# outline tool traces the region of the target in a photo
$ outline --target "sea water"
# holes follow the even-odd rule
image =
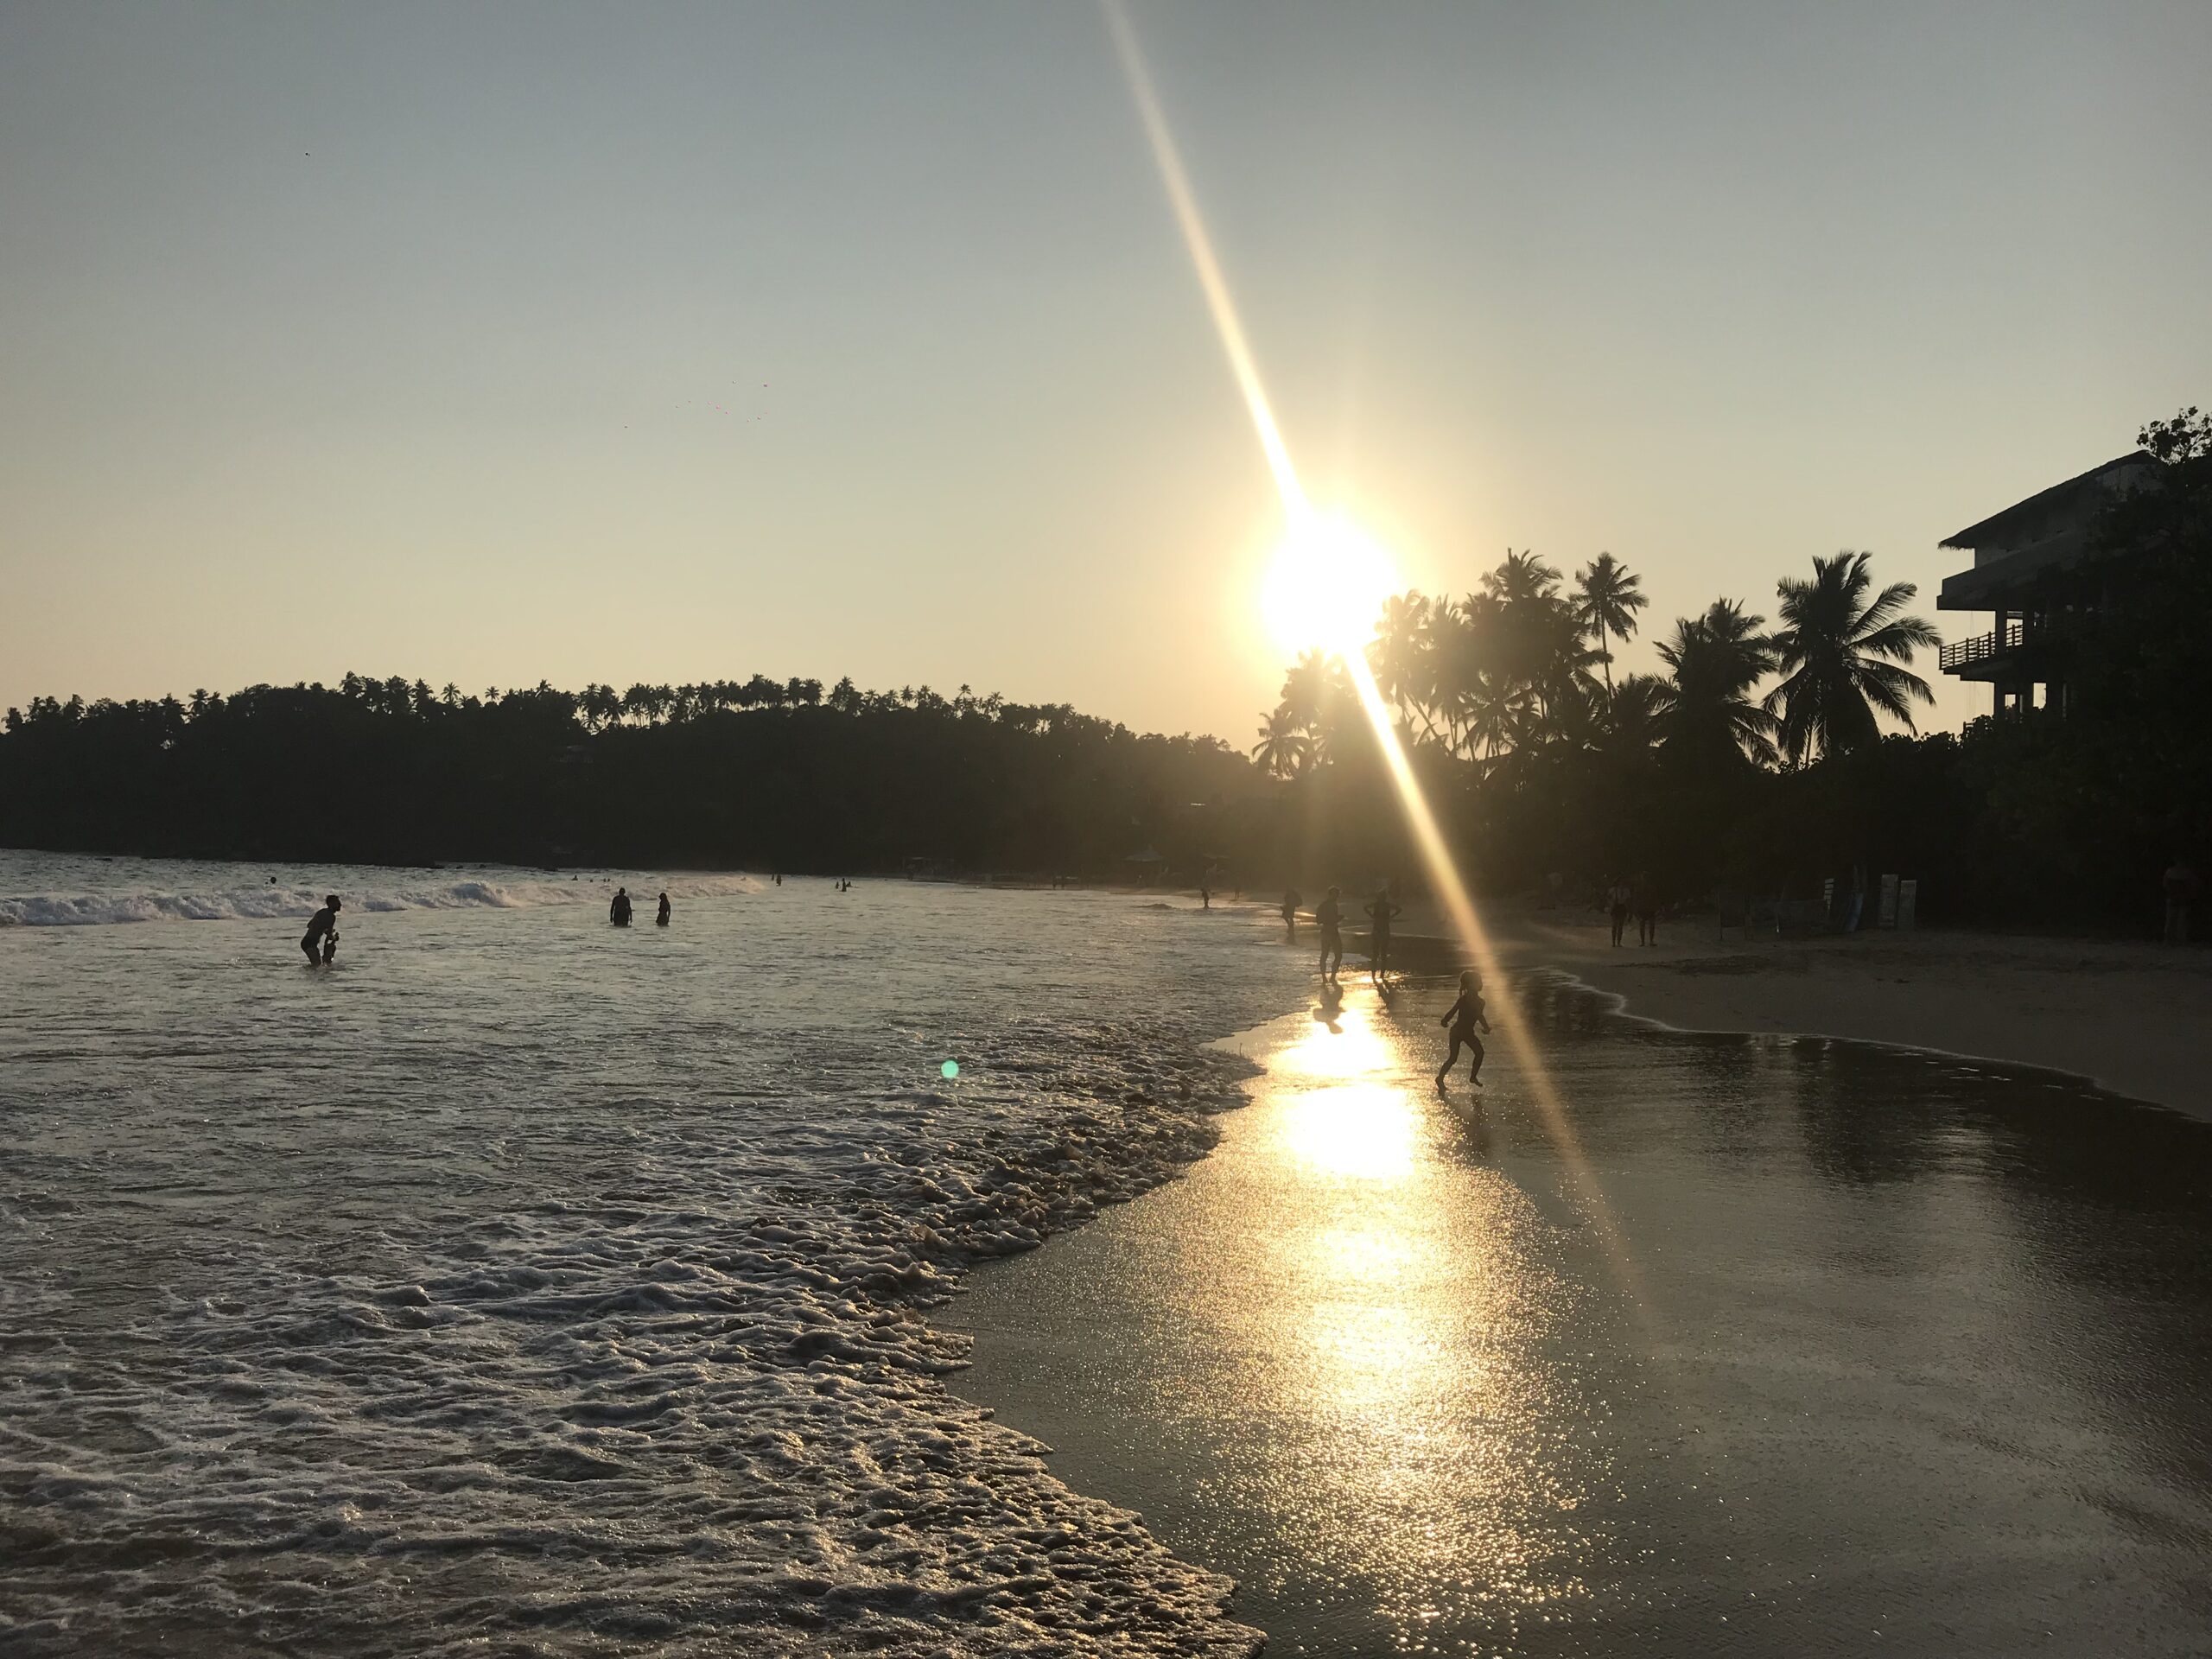
[[[1263,916],[1116,895],[643,873],[247,868],[0,854],[0,1649],[16,1654],[1244,1653],[1252,1636],[1220,1612],[1226,1581],[1166,1554],[1130,1515],[1066,1489],[1026,1440],[948,1390],[966,1345],[928,1317],[968,1262],[1014,1250],[1164,1178],[1208,1147],[1241,1068],[1204,1044],[1284,1007],[1306,964]],[[335,966],[307,967],[296,939],[327,891],[346,898]],[[605,908],[618,880],[630,887],[639,925],[610,928]]]

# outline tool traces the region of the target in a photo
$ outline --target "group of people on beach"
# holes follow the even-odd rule
[[[1449,1052],[1435,1076],[1436,1091],[1444,1095],[1450,1074],[1464,1049],[1470,1057],[1469,1084],[1478,1090],[1485,1050],[1479,1035],[1491,1031],[1480,975],[1470,969],[1460,975],[1459,996],[1438,1022],[1449,1029]],[[1325,1007],[1340,1005],[1339,975],[1344,951],[1342,935],[1344,912],[1341,887],[1332,886],[1312,913],[1320,936],[1319,968]],[[1385,883],[1363,908],[1370,921],[1370,979],[1387,996],[1393,921],[1404,912]],[[1289,942],[1295,943],[1302,896],[1294,887],[1285,890],[1280,910]]]
[[[1320,936],[1319,972],[1325,982],[1334,982],[1339,975],[1344,951],[1341,931],[1344,915],[1340,887],[1332,885],[1312,912]],[[1403,913],[1403,907],[1393,900],[1388,883],[1378,888],[1372,900],[1362,908],[1370,922],[1370,979],[1379,985],[1387,982],[1393,918]],[[1295,943],[1302,895],[1294,887],[1284,893],[1280,912],[1285,923],[1288,939]]]
[[[1656,945],[1657,903],[1655,890],[1648,875],[1640,875],[1632,881],[1617,879],[1607,890],[1605,898],[1611,925],[1611,944],[1617,948],[1623,944],[1626,924],[1632,916],[1637,924],[1639,945]]]

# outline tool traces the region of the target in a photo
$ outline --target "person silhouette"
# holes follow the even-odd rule
[[[1296,938],[1297,913],[1302,899],[1298,891],[1294,887],[1286,889],[1281,908],[1281,915],[1286,925],[1287,941],[1294,943]]]
[[[672,910],[668,894],[664,891],[658,896],[656,925],[665,927],[671,925]]]
[[[1461,975],[1459,996],[1440,1020],[1440,1025],[1450,1027],[1450,1049],[1446,1060],[1435,1075],[1436,1089],[1440,1096],[1446,1093],[1446,1079],[1464,1046],[1471,1052],[1470,1087],[1480,1089],[1479,1073],[1486,1052],[1477,1033],[1490,1032],[1479,974],[1469,969]]]
[[[301,944],[309,966],[327,965],[333,961],[338,939],[336,923],[342,904],[338,894],[327,895],[324,906],[313,915]]]
[[[1343,950],[1340,931],[1342,915],[1338,887],[1329,887],[1323,901],[1315,908],[1315,919],[1320,932],[1320,971],[1325,980],[1333,978],[1340,968]]]
[[[632,906],[625,887],[620,887],[610,904],[609,918],[613,925],[627,928],[631,924]]]
[[[1371,923],[1370,953],[1370,978],[1379,984],[1386,976],[1392,935],[1391,925],[1393,918],[1402,912],[1402,907],[1392,903],[1388,883],[1376,890],[1373,902],[1364,907]]]

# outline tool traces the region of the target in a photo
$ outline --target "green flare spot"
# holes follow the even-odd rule
[[[948,1080],[956,1079],[959,1074],[959,1067],[957,1062],[947,1058],[940,1067],[941,1077]]]

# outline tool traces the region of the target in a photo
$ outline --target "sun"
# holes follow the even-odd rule
[[[1279,647],[1293,655],[1315,647],[1338,655],[1357,650],[1371,632],[1384,600],[1396,589],[1396,572],[1389,555],[1359,528],[1341,518],[1316,516],[1294,527],[1275,550],[1262,580],[1260,596],[1262,615]]]

